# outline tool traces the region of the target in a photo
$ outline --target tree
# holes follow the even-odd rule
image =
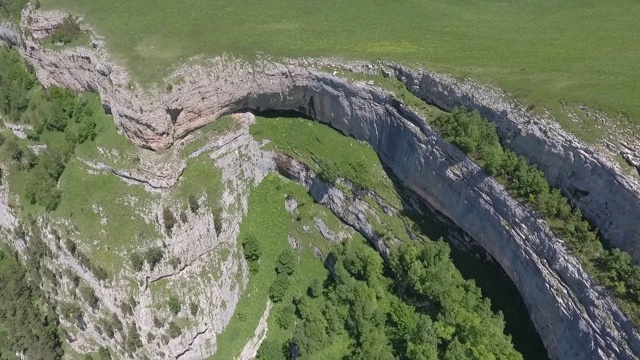
[[[277,303],[281,301],[286,294],[288,290],[289,286],[289,279],[288,275],[284,274],[278,274],[274,280],[274,281],[269,289],[269,296],[272,301]]]
[[[294,305],[290,303],[287,303],[277,309],[275,314],[278,325],[283,329],[288,329],[292,327],[295,323],[296,318],[295,313],[296,309]]]
[[[71,17],[67,17],[53,32],[50,36],[52,42],[56,43],[60,43],[67,44],[78,38],[83,33],[79,25],[75,19]]]
[[[263,341],[261,345],[256,354],[256,358],[262,360],[286,360],[285,354],[283,348],[287,348],[282,344],[277,342],[268,338]]]
[[[308,295],[313,298],[317,298],[321,296],[323,291],[323,286],[322,281],[318,279],[314,279],[310,285],[307,291]]]
[[[259,266],[259,261],[261,254],[260,246],[256,238],[252,235],[248,235],[243,239],[242,243],[244,255],[245,259],[248,261],[249,265],[250,272],[254,274],[258,272]]]
[[[297,257],[293,250],[289,248],[285,248],[278,257],[275,270],[277,274],[292,275],[295,269],[297,262]]]

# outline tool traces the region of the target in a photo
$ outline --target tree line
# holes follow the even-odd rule
[[[312,281],[306,294],[299,294],[276,315],[278,326],[290,330],[292,334],[290,341],[279,343],[267,338],[258,351],[257,359],[289,359],[294,354],[303,359],[326,354],[327,349],[333,349],[332,358],[356,359],[407,359],[416,360],[441,358],[454,360],[469,359],[522,359],[521,355],[513,348],[510,336],[504,334],[504,322],[501,314],[491,312],[489,300],[482,298],[479,288],[471,281],[464,280],[451,261],[448,246],[442,241],[431,242],[406,244],[395,249],[387,265],[374,249],[362,242],[347,242],[337,247],[329,256],[333,271],[324,281]]]
[[[640,327],[640,266],[634,265],[629,255],[617,249],[610,249],[601,239],[596,232],[584,218],[580,210],[572,206],[559,189],[551,187],[541,171],[522,157],[509,150],[504,149],[497,134],[495,125],[480,116],[477,111],[471,112],[459,108],[448,114],[442,114],[431,123],[445,139],[458,147],[472,158],[503,185],[512,196],[536,211],[545,219],[556,235],[563,239],[576,254],[590,274],[601,284],[607,288],[636,325]]]

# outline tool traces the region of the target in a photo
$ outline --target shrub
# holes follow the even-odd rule
[[[135,326],[136,325],[132,326],[131,326],[127,334],[126,339],[125,347],[127,352],[129,353],[133,353],[134,352],[138,349],[142,347],[142,341],[138,332]]]
[[[98,356],[100,360],[111,360],[112,358],[108,348],[104,347],[100,347],[100,348],[98,351]]]
[[[194,316],[196,316],[199,310],[199,307],[197,303],[193,301],[191,301],[189,305],[191,315]]]
[[[167,330],[167,334],[171,339],[175,338],[181,335],[182,331],[182,330],[178,325],[173,322],[170,322]]]
[[[175,315],[177,315],[181,310],[181,303],[178,297],[177,297],[173,295],[169,297],[168,303],[168,307],[171,313]]]
[[[130,260],[132,267],[133,271],[141,271],[143,267],[144,263],[144,259],[143,258],[139,253],[135,252],[130,255]]]
[[[24,154],[23,150],[21,148],[13,137],[10,137],[4,144],[6,150],[14,161],[21,161]]]
[[[75,19],[71,17],[67,17],[57,29],[55,29],[51,35],[51,41],[55,43],[60,43],[67,44],[80,37],[82,33],[82,31],[79,25]]]
[[[243,239],[242,243],[244,255],[245,259],[248,261],[249,265],[250,272],[254,274],[258,272],[259,268],[259,259],[261,255],[261,252],[258,240],[252,235],[248,235]]]
[[[269,289],[269,296],[272,301],[276,303],[282,301],[287,292],[289,288],[289,277],[285,274],[278,274],[274,280],[274,281]]]
[[[192,213],[196,214],[198,212],[199,208],[199,204],[197,198],[192,194],[190,195],[189,196],[188,201],[189,207]]]
[[[83,300],[92,308],[97,308],[99,301],[98,297],[96,296],[95,292],[92,287],[88,286],[81,286],[80,289],[80,293]]]
[[[152,247],[148,249],[147,250],[144,255],[144,258],[147,263],[152,271],[153,271],[156,265],[162,261],[164,254],[163,250],[161,248],[157,247]]]
[[[285,248],[278,257],[275,270],[277,274],[281,274],[290,275],[294,273],[297,263],[297,257],[293,250],[289,248]]]
[[[314,279],[310,285],[307,291],[308,295],[313,298],[317,298],[321,296],[323,291],[323,286],[322,282],[318,279]]]
[[[171,232],[174,227],[176,223],[176,220],[172,211],[166,206],[163,209],[163,216],[164,226],[166,231],[169,236],[171,235]]]

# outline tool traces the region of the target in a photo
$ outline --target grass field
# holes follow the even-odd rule
[[[410,65],[417,64],[494,84],[504,88],[526,103],[557,110],[561,99],[571,104],[584,103],[608,112],[626,114],[636,123],[640,122],[640,102],[636,101],[640,90],[640,53],[638,29],[640,25],[640,2],[633,0],[569,0],[560,2],[539,0],[487,1],[467,0],[344,1],[278,0],[209,1],[127,0],[89,1],[81,0],[41,0],[43,8],[65,8],[81,14],[106,38],[109,47],[133,72],[137,79],[145,83],[157,81],[173,68],[196,54],[208,56],[225,53],[251,58],[261,53],[277,56],[338,56],[347,58],[396,60]]]

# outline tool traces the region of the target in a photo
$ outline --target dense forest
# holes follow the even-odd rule
[[[611,292],[619,304],[631,318],[636,325],[640,325],[640,266],[634,265],[629,255],[617,249],[610,249],[602,243],[597,233],[584,218],[580,210],[571,206],[560,190],[550,187],[542,172],[523,158],[508,150],[503,149],[494,125],[480,116],[478,112],[468,112],[463,109],[456,109],[452,112],[438,117],[431,123],[445,139],[454,144],[478,162],[491,175],[504,185],[510,194],[542,215],[557,235],[564,240],[577,255],[591,275]]]
[[[330,354],[335,358],[352,359],[410,359],[415,360],[441,358],[446,359],[521,359],[521,355],[514,350],[509,336],[505,335],[502,315],[492,313],[489,300],[482,298],[479,288],[471,281],[464,280],[451,261],[448,246],[442,241],[401,245],[395,252],[387,265],[375,250],[366,244],[354,241],[338,245],[327,260],[332,271],[324,282],[313,281],[305,294],[296,294],[291,304],[286,304],[276,316],[278,325],[292,331],[291,341],[281,344],[267,338],[258,352],[258,359],[288,359],[293,352],[301,359],[322,357],[327,348],[335,348],[337,343],[345,344],[336,348],[345,350]],[[285,259],[278,264],[288,263]]]

